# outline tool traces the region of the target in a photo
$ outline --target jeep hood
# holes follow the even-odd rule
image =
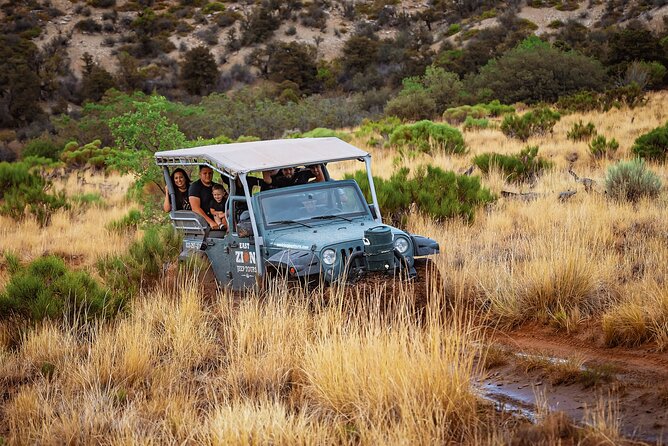
[[[315,226],[311,229],[305,228],[281,231],[271,234],[265,237],[265,245],[269,248],[274,248],[298,250],[310,250],[314,244],[316,252],[327,246],[352,241],[361,241],[364,236],[364,231],[379,225],[372,223],[367,223],[363,226],[358,223],[352,223],[342,222],[342,224],[334,224]],[[391,227],[393,234],[403,232]]]

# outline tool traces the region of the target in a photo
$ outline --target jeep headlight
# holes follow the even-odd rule
[[[400,236],[395,238],[394,243],[394,247],[399,253],[403,255],[404,254],[408,251],[410,245],[408,241],[405,237]]]
[[[336,252],[332,249],[325,249],[322,253],[322,262],[326,265],[330,266],[334,264],[336,260]]]

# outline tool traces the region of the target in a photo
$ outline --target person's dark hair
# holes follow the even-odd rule
[[[199,165],[199,169],[200,171],[205,168],[208,168],[213,170],[211,166],[207,165],[206,165],[202,164],[204,165]]]
[[[183,175],[185,179],[185,185],[186,189],[188,189],[190,185],[191,182],[189,177],[185,170],[181,168],[177,168],[171,173],[170,177],[172,182],[173,187],[176,188],[175,182],[174,181],[174,177],[177,172],[181,172]]]
[[[220,184],[214,183],[212,187],[212,190],[220,190],[225,191],[225,188]]]

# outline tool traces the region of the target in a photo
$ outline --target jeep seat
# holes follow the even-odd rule
[[[210,230],[207,222],[201,215],[189,210],[178,210],[170,213],[170,217],[173,223],[175,228],[182,230],[184,234],[193,235],[200,235],[207,236]]]

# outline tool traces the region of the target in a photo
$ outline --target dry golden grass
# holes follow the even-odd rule
[[[476,401],[471,390],[479,334],[467,323],[443,322],[432,317],[420,327],[404,313],[371,319],[368,312],[342,314],[341,306],[336,304],[309,311],[299,297],[283,293],[237,300],[221,292],[214,302],[205,305],[192,284],[183,284],[175,290],[158,290],[135,300],[128,316],[114,322],[73,329],[67,322],[59,326],[47,323],[31,332],[16,352],[3,351],[3,367],[7,369],[26,363],[25,383],[15,390],[5,409],[9,443],[125,443],[298,444],[396,443],[425,444],[466,439],[476,427]],[[45,374],[43,364],[48,362],[53,367]]]
[[[384,291],[378,290],[355,305],[344,305],[342,294],[335,294],[326,305],[279,284],[271,292],[239,300],[223,290],[211,301],[203,302],[190,278],[135,297],[127,314],[113,321],[84,325],[75,321],[47,322],[16,334],[14,324],[0,320],[0,387],[9,397],[1,406],[0,434],[10,443],[209,444],[424,444],[444,443],[497,444],[512,437],[501,423],[489,429],[472,387],[484,354],[483,333],[473,320],[497,326],[513,326],[532,319],[568,331],[577,331],[584,321],[602,325],[610,343],[631,345],[646,341],[668,348],[668,247],[667,190],[656,200],[630,204],[612,202],[603,195],[602,179],[613,160],[593,161],[584,143],[567,142],[565,135],[575,121],[592,121],[601,133],[620,142],[619,158],[627,158],[634,138],[668,120],[668,93],[660,92],[643,109],[563,117],[552,135],[529,140],[556,164],[532,188],[540,197],[531,203],[504,199],[480,211],[472,225],[456,220],[437,222],[417,214],[409,216],[408,230],[438,239],[443,253],[434,259],[446,281],[422,323],[407,311],[385,311],[374,299]],[[115,235],[103,229],[108,222],[122,217],[133,205],[124,200],[129,178],[87,176],[85,185],[72,177],[62,184],[70,194],[100,192],[105,200],[105,206],[59,212],[44,230],[28,219],[18,224],[0,217],[0,246],[27,261],[48,253],[60,255],[73,267],[90,269],[99,256],[123,252],[136,235]],[[428,163],[461,172],[471,165],[471,156],[488,151],[514,154],[525,146],[492,129],[464,134],[471,151],[468,155],[401,158],[392,150],[373,149],[375,174],[388,178],[398,164]],[[619,430],[611,411],[602,405],[590,417],[592,437],[615,441]],[[503,190],[529,191],[529,186],[507,184],[498,171],[481,179],[494,193]],[[596,181],[595,191],[587,194],[566,170],[576,154],[575,171]],[[333,171],[334,177],[361,167],[360,163],[347,163]],[[578,191],[569,201],[559,202],[557,193],[570,189]],[[667,165],[649,164],[666,181]],[[0,288],[7,281],[7,272],[0,268]],[[475,318],[462,316],[473,307]]]

